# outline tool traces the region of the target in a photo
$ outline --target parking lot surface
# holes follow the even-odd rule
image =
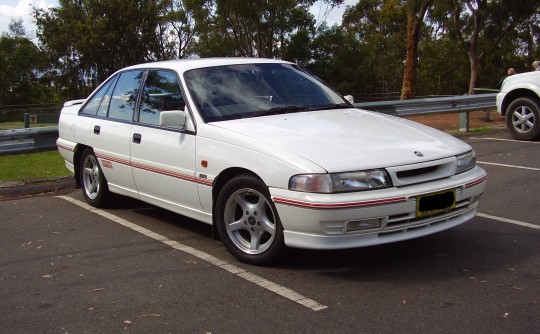
[[[270,267],[255,267],[236,262],[218,241],[214,240],[209,226],[132,199],[119,197],[111,207],[104,210],[90,209],[84,203],[79,190],[60,196],[41,196],[0,202],[0,328],[7,333],[224,333],[239,332],[262,333],[397,333],[533,333],[540,329],[540,207],[538,178],[540,171],[540,142],[514,142],[505,131],[466,134],[462,138],[475,148],[479,164],[488,172],[488,184],[476,218],[456,228],[427,237],[388,245],[342,251],[312,251],[291,249],[279,263]]]

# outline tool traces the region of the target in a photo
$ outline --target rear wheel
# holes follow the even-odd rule
[[[540,134],[540,128],[539,124],[540,120],[540,112],[539,101],[536,99],[526,97],[522,97],[513,101],[509,106],[506,113],[506,122],[507,128],[514,139],[523,140],[532,140],[538,138]]]
[[[260,265],[272,262],[281,254],[285,247],[283,239],[283,229],[276,210],[266,186],[262,181],[252,175],[239,175],[228,182],[218,196],[216,204],[216,228],[223,243],[229,252],[239,260],[243,262]]]
[[[80,166],[80,175],[83,195],[88,203],[95,207],[101,207],[105,205],[110,194],[106,180],[102,172],[98,161],[92,149],[88,147],[82,154]]]

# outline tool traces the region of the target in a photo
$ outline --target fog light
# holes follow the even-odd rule
[[[347,231],[351,231],[367,229],[380,228],[381,226],[381,218],[370,218],[372,219],[361,220],[357,220],[347,221]]]

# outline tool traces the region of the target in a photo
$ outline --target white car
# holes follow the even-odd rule
[[[503,81],[501,89],[496,98],[497,109],[500,114],[505,117],[507,128],[512,136],[516,139],[521,140],[531,140],[538,139],[540,135],[540,71],[535,71],[509,76]]]
[[[110,193],[127,195],[214,226],[225,246],[238,260],[254,264],[265,264],[276,259],[287,246],[311,249],[340,249],[382,244],[424,236],[456,226],[473,218],[486,184],[486,172],[476,165],[475,153],[469,145],[440,131],[406,120],[358,109],[310,73],[289,62],[264,59],[227,58],[170,61],[138,65],[123,69],[112,75],[85,100],[66,102],[60,116],[58,148],[90,204],[100,206],[108,204]]]

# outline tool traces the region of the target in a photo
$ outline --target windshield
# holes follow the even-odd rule
[[[203,68],[189,71],[185,73],[185,80],[196,105],[206,122],[218,121],[283,113],[308,111],[350,106],[342,97],[312,75],[291,64],[248,64]]]

